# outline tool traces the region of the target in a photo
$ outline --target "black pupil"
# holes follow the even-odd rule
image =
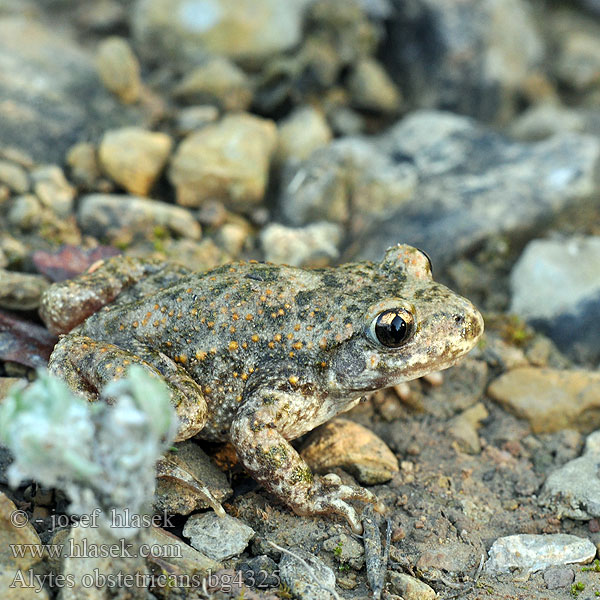
[[[410,326],[397,310],[389,310],[380,314],[375,325],[375,333],[378,339],[384,346],[391,347],[397,347],[403,344],[410,332]]]

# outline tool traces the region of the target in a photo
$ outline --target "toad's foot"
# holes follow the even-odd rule
[[[134,353],[112,344],[95,341],[88,337],[79,335],[69,335],[61,338],[53,352],[48,366],[50,371],[65,381],[71,389],[91,401],[96,400],[105,385],[114,380],[125,376],[129,366],[135,364],[140,366],[151,375],[164,380],[169,390],[174,407],[179,420],[179,427],[175,442],[190,438],[201,430],[206,422],[207,414],[206,402],[199,386],[182,368],[165,355],[140,346]]]

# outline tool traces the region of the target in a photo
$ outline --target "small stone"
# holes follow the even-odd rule
[[[370,485],[387,482],[399,471],[398,460],[385,443],[371,431],[355,422],[340,418],[336,418],[322,426],[311,435],[303,449],[301,455],[310,467],[317,472],[329,472],[332,468],[341,467],[354,475],[361,484]]]
[[[548,589],[557,589],[570,586],[574,580],[574,572],[572,568],[568,567],[551,567],[543,573],[544,580]]]
[[[44,290],[49,286],[49,282],[44,276],[10,271],[4,269],[0,269],[0,308],[12,310],[31,310],[39,308],[40,298]]]
[[[154,237],[157,227],[163,227],[173,234],[187,238],[198,240],[201,236],[201,228],[190,212],[184,208],[149,199],[123,195],[93,194],[83,197],[80,203],[77,216],[78,223],[84,232],[98,238],[105,238],[112,240],[132,239],[138,237]]]
[[[584,564],[592,561],[596,553],[596,547],[590,540],[567,534],[549,534],[545,535],[523,534],[498,538],[492,545],[488,553],[489,557],[484,568],[489,574],[507,573],[518,570],[530,573],[546,569],[552,566],[561,566],[569,564]]]
[[[405,600],[434,600],[437,596],[436,592],[429,586],[425,583],[409,575],[392,571],[389,574],[389,578],[392,592],[397,594]]]
[[[340,225],[334,223],[320,222],[298,228],[292,228],[276,223],[272,223],[263,228],[260,234],[261,245],[266,261],[294,266],[326,266],[339,257],[339,249],[343,236],[343,231]]]
[[[365,58],[356,64],[350,76],[348,84],[353,105],[360,109],[386,113],[395,113],[400,109],[401,101],[401,95],[398,89],[381,64],[371,58]]]
[[[118,97],[123,103],[128,104],[136,102],[139,97],[141,88],[140,71],[140,65],[127,40],[117,36],[112,36],[102,41],[97,50],[96,64],[100,78],[104,86]]]
[[[172,160],[169,175],[171,181],[176,188],[177,202],[184,206],[199,206],[206,200],[210,198],[221,200],[233,208],[246,211],[262,202],[267,183],[270,160],[277,141],[276,127],[272,121],[247,114],[227,115],[220,123],[208,125],[202,129],[189,135],[179,146]]]
[[[600,517],[600,475],[598,471],[598,465],[600,461],[600,430],[588,435],[585,448],[582,456],[567,462],[549,475],[545,482],[539,497],[540,505],[548,507],[556,513],[560,518],[565,517],[580,520],[589,520],[595,517]]]
[[[574,90],[581,92],[597,86],[600,81],[600,42],[597,37],[597,33],[572,30],[567,32],[559,50],[557,60],[553,61],[558,79],[564,84]]]
[[[88,142],[80,142],[71,147],[68,152],[66,157],[66,161],[71,170],[71,176],[73,180],[91,189],[100,176],[100,168],[97,158],[96,149],[94,145]]]
[[[493,381],[488,388],[488,395],[506,409],[520,418],[527,419],[534,433],[547,433],[569,428],[574,428],[585,433],[600,427],[600,373],[582,370],[556,370],[544,368],[525,367],[508,371]]]
[[[230,222],[222,225],[217,234],[217,240],[220,245],[230,256],[235,257],[239,256],[242,251],[250,233],[250,226],[244,222]]]
[[[29,231],[39,226],[43,218],[43,209],[40,202],[36,196],[32,194],[27,194],[14,198],[14,199],[7,216],[9,223],[23,231]]]
[[[276,156],[277,160],[281,162],[291,159],[302,160],[307,159],[314,150],[328,144],[332,138],[332,133],[322,112],[309,106],[305,106],[296,109],[285,119],[278,124],[279,140]]]
[[[20,194],[26,193],[29,189],[29,182],[27,173],[23,167],[15,163],[4,160],[0,160],[0,183],[7,185],[13,192]]]
[[[322,560],[305,550],[292,547],[291,552],[300,557],[309,565],[310,571],[295,557],[287,553],[283,553],[279,564],[281,581],[288,586],[292,595],[300,600],[329,600],[334,596],[326,588],[334,590],[336,581],[333,571]]]
[[[489,414],[483,403],[480,402],[464,411],[450,422],[448,429],[452,436],[456,439],[461,451],[471,454],[478,454],[481,450],[481,446],[479,438],[478,431],[481,425],[481,421],[487,418]]]
[[[0,491],[0,587],[3,599],[10,600],[48,600],[49,596],[45,588],[38,590],[34,587],[29,587],[29,570],[42,560],[38,557],[26,549],[34,546],[41,546],[41,540],[32,525],[27,521],[28,517],[23,511],[18,511],[16,506],[4,493]],[[11,550],[11,545],[20,547],[24,551],[23,556],[17,556],[15,552]],[[22,581],[17,575],[22,574]]]
[[[100,144],[98,154],[100,164],[105,173],[133,195],[147,196],[166,163],[172,148],[173,142],[169,135],[159,132],[153,132],[139,128],[129,127],[110,131],[105,133]]]
[[[200,129],[206,125],[215,122],[219,117],[219,111],[217,107],[211,105],[188,106],[181,109],[177,112],[175,125],[177,130],[177,134],[181,136],[186,136],[196,130]]]
[[[525,141],[538,141],[559,133],[570,132],[585,132],[585,117],[573,109],[563,107],[554,103],[545,102],[531,107],[525,111],[513,122],[510,128],[511,137]]]
[[[90,4],[84,3],[79,6],[76,14],[77,22],[84,30],[89,29],[101,33],[118,30],[116,29],[127,27],[127,13],[125,7],[116,0],[99,0]]]
[[[249,80],[246,74],[232,62],[223,56],[214,56],[205,61],[186,75],[173,92],[175,97],[189,104],[215,103],[225,111],[244,111],[249,107],[252,101],[252,93]]]
[[[187,515],[195,510],[209,508],[210,505],[202,491],[198,489],[196,482],[201,482],[218,502],[222,502],[233,493],[225,475],[212,462],[199,446],[191,441],[186,441],[177,445],[177,452],[167,453],[161,461],[161,467],[157,479],[157,487],[155,493],[154,507],[158,511]]]
[[[597,342],[600,337],[600,276],[600,236],[576,237],[558,240],[534,240],[529,243],[513,268],[510,279],[512,298],[510,310],[528,321],[534,327],[542,331],[564,350],[577,360],[595,363],[600,357],[600,347]],[[558,280],[562,285],[556,286]]]
[[[45,207],[50,208],[58,217],[67,217],[72,213],[75,194],[75,190],[67,180],[61,168],[54,165],[47,165],[33,169],[30,173],[33,183],[35,193]]]
[[[192,515],[187,521],[183,529],[183,535],[189,538],[192,546],[209,557],[219,561],[231,558],[242,553],[255,534],[254,530],[238,519],[227,515],[221,517],[212,512]]]
[[[354,569],[359,570],[362,568],[365,562],[365,553],[363,545],[353,538],[345,534],[341,534],[327,539],[323,543],[323,549],[333,553],[335,559],[342,564],[347,564]]]

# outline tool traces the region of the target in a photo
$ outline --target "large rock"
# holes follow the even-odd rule
[[[238,60],[258,61],[292,47],[300,41],[304,11],[308,0],[198,0],[137,0],[132,17],[133,32],[141,53],[147,58],[160,61],[171,60],[187,66],[197,64],[210,53],[219,54]]]
[[[576,360],[600,361],[600,253],[600,236],[592,237],[576,237],[554,240],[535,240],[529,243],[511,272],[512,300],[510,310],[529,321],[535,327],[541,330],[564,350],[568,350]]]
[[[543,48],[527,4],[521,0],[416,0],[395,0],[386,47],[382,53],[409,100],[416,107],[444,108],[486,120],[504,120],[513,113],[519,90],[532,70],[542,58]]]
[[[67,149],[82,138],[94,138],[100,131],[120,125],[142,123],[142,117],[139,111],[130,107],[126,109],[105,90],[98,77],[92,57],[64,31],[55,32],[25,17],[0,17],[0,139],[5,146],[11,146],[26,152],[39,162],[62,162]]]
[[[596,431],[587,438],[585,447],[582,456],[568,462],[550,474],[543,486],[539,501],[541,505],[550,508],[561,518],[565,517],[584,521],[600,517],[600,431]]]
[[[534,433],[546,433],[572,428],[587,432],[600,427],[600,373],[582,370],[559,370],[530,367],[523,367],[508,371],[493,381],[488,388],[488,394],[505,408],[515,415],[528,421]]]
[[[271,121],[247,114],[234,114],[213,125],[209,125],[190,135],[180,144],[171,162],[169,176],[176,189],[178,203],[185,206],[199,206],[207,199],[218,199],[238,210],[247,210],[257,205],[262,201],[267,184],[270,160],[277,142],[277,132],[275,124]]]
[[[538,143],[517,143],[476,124],[470,119],[442,112],[418,111],[402,120],[378,141],[378,150],[385,152],[400,165],[409,162],[416,167],[420,181],[413,195],[418,201],[404,202],[393,211],[388,211],[364,241],[360,257],[377,260],[390,245],[402,241],[426,250],[431,256],[436,267],[446,267],[460,255],[473,249],[491,236],[501,234],[515,239],[536,234],[567,208],[575,210],[599,192],[598,177],[598,160],[600,156],[600,141],[595,137],[572,133],[558,135]]]

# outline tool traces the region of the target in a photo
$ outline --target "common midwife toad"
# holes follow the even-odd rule
[[[334,268],[312,270],[252,262],[231,264],[203,273],[193,273],[167,263],[120,257],[112,258],[74,280],[52,285],[43,297],[41,313],[48,327],[63,335],[50,358],[50,370],[67,381],[70,387],[92,400],[106,383],[125,374],[128,365],[138,364],[167,381],[180,420],[179,441],[195,435],[208,440],[230,440],[242,463],[255,479],[297,513],[305,515],[336,513],[344,516],[356,532],[362,527],[350,500],[376,501],[372,492],[343,484],[335,475],[316,478],[289,442],[356,404],[366,392],[388,387],[449,366],[474,347],[483,330],[482,316],[470,302],[432,280],[430,261],[421,251],[402,244],[389,249],[381,263],[353,263]]]

